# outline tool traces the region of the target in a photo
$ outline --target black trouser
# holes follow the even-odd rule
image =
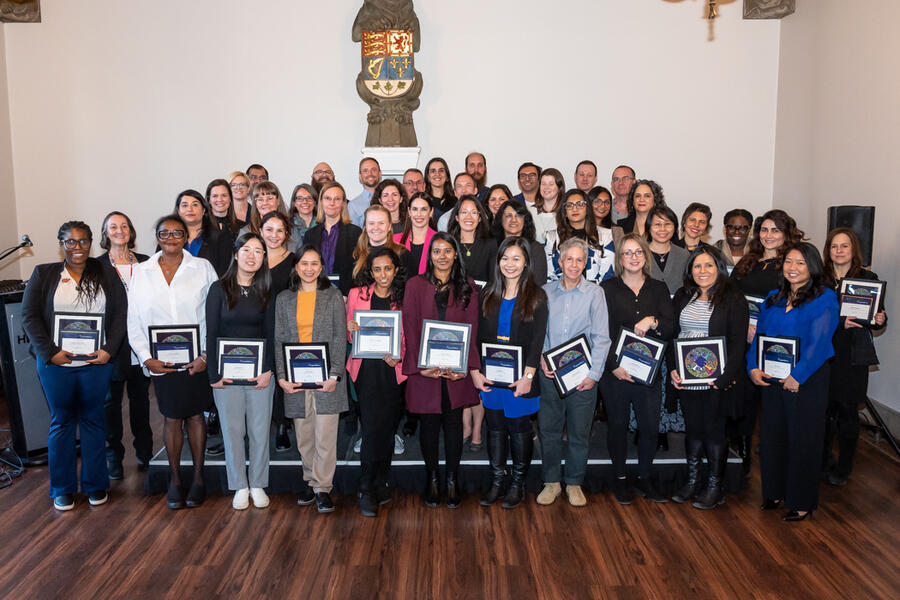
[[[439,445],[441,428],[443,429],[446,470],[450,473],[458,470],[463,448],[463,429],[462,418],[463,408],[451,409],[446,383],[442,381],[442,414],[420,414],[420,447],[428,471],[437,471],[439,464]]]
[[[387,484],[389,477],[394,445],[394,435],[398,416],[402,405],[401,386],[397,384],[386,389],[358,389],[358,400],[360,420],[362,428],[362,439],[360,455],[361,467],[360,492],[373,492],[376,488]]]
[[[620,380],[607,371],[601,379],[602,391],[608,418],[608,427],[607,444],[615,477],[624,477],[626,473],[627,442],[629,418],[629,406],[633,404],[639,430],[645,432],[657,432],[659,423],[661,399],[661,392],[659,376],[651,387]],[[639,435],[638,445],[639,465],[639,476],[643,478],[649,477],[657,446],[657,435]]]
[[[752,437],[755,431],[757,419],[759,411],[760,397],[760,388],[751,382],[747,376],[743,373],[744,381],[738,382],[742,387],[742,403],[740,409],[741,417],[734,420],[736,427],[736,431],[737,435],[745,437]]]
[[[141,367],[137,365],[129,365],[125,380],[112,380],[104,404],[106,424],[107,458],[113,460],[122,461],[124,456],[122,410],[122,402],[126,384],[129,402],[129,416],[131,432],[134,438],[133,443],[137,459],[146,464],[152,456],[153,450],[149,411],[149,392],[150,378],[145,376]]]
[[[788,509],[802,511],[811,510],[817,508],[819,476],[821,472],[822,452],[822,441],[824,437],[826,408],[828,400],[829,368],[827,362],[804,382],[797,393],[785,391],[780,384],[774,383],[762,389],[762,406],[760,424],[760,460],[763,497],[770,500],[784,499]]]
[[[679,399],[684,417],[687,437],[694,439],[724,444],[726,440],[726,418],[720,415],[720,391],[712,389],[706,390],[679,390]]]
[[[518,417],[506,417],[503,410],[489,409],[485,408],[485,419],[488,431],[500,431],[510,434],[532,432],[531,415],[526,415]]]
[[[865,402],[868,382],[868,366],[853,366],[845,363],[832,369],[830,381],[829,400],[826,415],[826,423],[823,468],[830,468],[834,460],[832,450],[834,439],[837,435],[839,446],[838,459],[835,468],[837,474],[845,478],[851,476],[860,429],[859,412],[859,405]]]
[[[273,394],[273,407],[271,421],[276,425],[289,425],[290,420],[285,417],[284,398],[284,392],[280,385],[276,385]]]

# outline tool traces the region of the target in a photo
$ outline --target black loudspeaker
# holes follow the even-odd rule
[[[858,236],[860,243],[863,265],[869,267],[872,263],[872,253],[874,233],[875,206],[851,206],[833,206],[828,208],[828,232],[838,227],[847,227],[852,229]]]

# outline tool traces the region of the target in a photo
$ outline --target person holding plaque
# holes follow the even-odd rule
[[[878,306],[872,308],[873,317],[857,318],[842,316],[832,341],[835,355],[832,359],[828,406],[826,414],[825,447],[823,470],[827,483],[837,486],[845,485],[851,474],[860,429],[858,407],[865,402],[868,384],[869,366],[877,363],[871,331],[880,331],[887,325],[887,316],[884,310],[884,299],[882,295]],[[831,279],[835,292],[840,291],[844,278],[877,281],[878,275],[862,267],[862,259],[858,237],[852,229],[840,227],[833,230],[828,234],[823,250],[825,274]],[[832,448],[836,436],[839,448],[837,461],[835,461]]]
[[[206,422],[202,413],[213,405],[211,389],[206,374],[206,320],[205,303],[209,286],[218,279],[214,268],[206,259],[193,257],[185,248],[188,237],[188,226],[176,213],[159,219],[154,227],[156,240],[161,249],[145,262],[135,265],[128,293],[128,339],[144,370],[152,379],[160,413],[164,416],[163,434],[170,471],[170,480],[166,499],[169,509],[200,506],[205,498],[205,486],[203,482],[204,449],[206,444]],[[193,464],[193,480],[186,497],[182,495],[180,466],[185,421]],[[165,346],[150,338],[150,327],[171,326],[172,334],[167,339],[179,340]]]
[[[520,372],[501,363],[498,369],[486,362],[484,374],[472,375],[476,387],[489,390],[480,392],[487,423],[487,446],[492,476],[491,486],[480,502],[485,506],[493,505],[501,498],[503,508],[516,508],[524,498],[524,486],[533,453],[533,432],[530,416],[538,412],[540,404],[540,387],[534,384],[534,376],[540,364],[540,357],[548,319],[547,295],[534,281],[530,269],[527,242],[521,238],[508,238],[500,245],[489,286],[483,290],[479,320],[479,342],[495,343],[513,347],[512,352],[518,352],[511,362],[523,365]],[[512,475],[509,487],[504,495],[507,456],[512,450]],[[511,383],[500,383],[505,370],[512,371]]]
[[[788,248],[803,240],[804,232],[797,228],[795,220],[785,212],[779,209],[773,209],[765,213],[754,222],[753,235],[749,243],[747,251],[732,271],[731,277],[747,297],[765,299],[771,291],[778,289],[783,279],[781,269],[783,258]],[[742,389],[738,388],[735,392],[743,396],[739,414],[743,415],[739,420],[729,420],[732,427],[732,435],[738,435],[738,450],[743,462],[745,476],[750,476],[752,449],[752,438],[756,425],[760,393],[759,388],[751,385],[749,379],[744,379]],[[752,314],[746,340],[751,343],[756,331],[756,327]]]
[[[121,283],[105,270],[99,260],[89,257],[93,236],[90,227],[81,221],[68,221],[59,228],[57,238],[66,258],[63,262],[38,265],[27,283],[23,296],[21,313],[23,328],[30,340],[40,381],[50,409],[48,448],[50,495],[57,510],[66,511],[73,508],[78,487],[76,428],[80,434],[81,450],[81,489],[93,507],[107,502],[109,483],[105,449],[106,435],[104,406],[114,366],[124,338],[126,305]]]
[[[592,214],[592,210],[583,191],[575,188],[565,193],[563,200],[556,209],[556,227],[546,233],[545,251],[548,264],[549,280],[557,280],[562,277],[559,246],[570,237],[577,237],[586,241],[588,245],[588,261],[584,275],[587,280],[595,283],[613,276],[614,245],[611,230],[607,228],[598,228]]]
[[[283,291],[276,299],[275,330],[275,362],[278,382],[285,393],[285,415],[293,419],[298,448],[302,462],[304,488],[297,501],[301,505],[315,504],[319,513],[334,512],[334,505],[330,495],[336,466],[338,425],[340,413],[348,409],[347,387],[340,383],[344,373],[347,342],[345,305],[340,290],[332,286],[326,274],[322,255],[314,245],[306,244],[298,252],[299,258],[288,290]],[[295,371],[307,372],[287,363],[281,349],[284,344],[327,344],[328,351],[325,355],[329,360],[318,367],[319,379],[311,381],[297,380]],[[335,188],[323,185],[323,197],[327,199]]]
[[[651,435],[640,435],[638,444],[639,472],[634,491],[627,482],[625,467],[626,458],[629,405],[633,405],[639,429],[645,432],[658,431],[661,400],[660,377],[656,376],[647,385],[636,382],[626,368],[617,364],[616,354],[611,352],[606,360],[606,370],[600,383],[608,417],[608,449],[613,467],[614,480],[613,491],[619,504],[630,504],[635,493],[655,502],[666,502],[667,498],[659,493],[651,478],[653,460],[657,447],[657,438]],[[610,338],[617,341],[623,328],[632,329],[637,336],[654,338],[663,341],[671,339],[674,323],[673,309],[666,284],[651,277],[650,250],[642,234],[631,233],[624,235],[616,250],[616,277],[601,283],[608,305]]]
[[[737,405],[734,390],[738,378],[742,377],[746,347],[745,333],[749,318],[748,305],[743,295],[729,278],[724,257],[716,248],[702,245],[692,252],[683,272],[684,285],[677,291],[673,300],[675,316],[674,337],[681,338],[725,337],[725,355],[716,357],[700,354],[694,370],[712,369],[712,360],[725,362],[718,378],[710,385],[684,386],[677,369],[670,370],[671,381],[677,389],[686,425],[685,446],[688,477],[686,483],[672,498],[675,502],[682,503],[692,501],[702,487],[699,481],[701,455],[705,452],[709,466],[708,485],[692,505],[699,509],[710,509],[724,503],[723,479],[728,450],[726,438],[726,417],[735,415]],[[669,347],[668,365],[678,365],[674,344]]]
[[[477,281],[488,282],[493,272],[493,266],[496,261],[497,249],[497,242],[490,234],[487,214],[475,195],[466,195],[461,198],[451,213],[448,233],[459,241],[462,252],[462,259],[465,265],[467,274]]]
[[[402,384],[407,378],[402,372],[400,359],[392,356],[393,338],[382,330],[375,335],[360,329],[360,324],[355,318],[356,311],[398,311],[402,308],[405,286],[404,270],[397,253],[387,247],[376,247],[368,254],[367,265],[361,280],[365,285],[351,289],[347,303],[347,321],[348,341],[357,333],[359,351],[382,353],[382,358],[358,358],[352,355],[347,360],[347,371],[357,390],[362,434],[360,457],[361,473],[359,488],[359,507],[363,516],[376,516],[379,505],[390,502],[391,490],[389,486],[390,468],[394,445],[394,434],[403,404]],[[403,344],[402,325],[395,332],[401,337],[399,346],[402,354]]]
[[[760,450],[763,510],[777,509],[784,503],[789,511],[782,517],[786,521],[803,521],[817,506],[828,395],[830,359],[834,354],[832,340],[839,321],[839,308],[836,294],[828,286],[828,281],[820,255],[814,246],[802,241],[785,252],[782,270],[783,276],[779,289],[768,296],[759,315],[756,335],[746,355],[748,373],[753,383],[762,388],[762,408],[760,420]],[[767,359],[768,352],[762,352],[763,363],[757,357],[761,335],[783,338],[786,343],[780,344],[778,354],[790,353],[785,374],[774,377],[769,364],[781,368],[786,362]]]
[[[433,226],[433,199],[426,193],[420,192],[413,195],[410,201],[407,219],[401,234],[393,236],[394,241],[407,249],[408,255],[406,259],[407,269],[407,277],[424,273],[427,263],[427,249],[430,245],[431,239],[436,232]]]
[[[443,429],[446,473],[447,507],[456,508],[461,502],[458,472],[463,446],[463,408],[479,403],[472,377],[480,370],[479,352],[476,344],[479,308],[474,281],[466,275],[457,240],[445,232],[438,232],[433,237],[428,253],[426,272],[409,279],[406,285],[402,318],[406,344],[402,366],[403,374],[408,376],[406,394],[407,410],[420,415],[420,445],[426,469],[426,489],[423,500],[430,507],[437,507],[441,500],[439,472],[439,450],[440,434]],[[442,350],[442,359],[457,360],[457,369],[441,366],[419,367],[420,348],[423,344],[423,323],[425,319],[471,326],[467,354],[463,343],[458,350]],[[429,340],[425,339],[425,354],[430,355]]]
[[[533,275],[536,283],[541,286],[547,282],[547,268],[543,243],[536,240],[535,226],[531,210],[523,203],[517,200],[509,200],[502,205],[492,225],[492,234],[499,242],[508,237],[523,237],[528,243]]]
[[[123,461],[125,450],[123,445],[122,402],[127,382],[130,425],[134,439],[133,443],[139,470],[146,470],[153,453],[152,433],[149,411],[149,391],[150,379],[143,372],[136,355],[132,352],[126,336],[116,361],[105,405],[107,445],[107,460],[110,479],[123,479]],[[106,216],[101,227],[100,246],[108,252],[98,257],[106,272],[122,285],[122,294],[126,296],[135,265],[147,260],[148,256],[134,252],[136,233],[128,216],[118,211],[114,211]]]
[[[244,232],[234,243],[234,258],[224,276],[210,286],[206,301],[206,319],[208,343],[208,376],[221,423],[224,445],[228,489],[235,491],[232,505],[237,511],[248,508],[251,497],[255,508],[265,508],[270,503],[264,489],[269,484],[269,433],[272,410],[274,354],[274,299],[271,295],[271,282],[267,260],[267,245],[258,234]],[[244,436],[249,439],[249,456],[245,453]],[[242,339],[256,342],[242,344]],[[249,457],[249,469],[245,466]]]
[[[308,230],[303,239],[303,244],[311,244],[319,250],[323,259],[323,268],[326,275],[337,275],[339,280],[337,285],[343,294],[347,294],[352,286],[352,273],[354,262],[352,255],[361,234],[361,229],[352,223],[348,212],[345,189],[340,184],[334,181],[323,183],[320,193],[316,217],[317,225]]]
[[[562,441],[564,428],[568,435],[565,478],[567,499],[572,506],[586,506],[586,499],[581,487],[586,473],[590,432],[597,399],[595,387],[602,374],[610,346],[607,309],[603,289],[583,278],[588,256],[588,244],[579,237],[570,237],[559,248],[563,276],[560,280],[544,284],[543,288],[548,298],[548,322],[542,350],[549,350],[581,336],[587,339],[590,352],[589,369],[583,357],[581,366],[571,371],[567,387],[571,391],[563,397],[554,380],[557,375],[542,356],[540,385],[541,403],[538,418],[541,442],[543,487],[536,500],[541,505],[551,505],[562,492],[561,462],[563,458]]]

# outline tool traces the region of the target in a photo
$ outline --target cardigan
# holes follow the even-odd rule
[[[661,270],[653,256],[647,257],[651,265],[651,277],[666,283],[670,294],[675,294],[678,289],[682,287],[684,274],[684,270],[690,257],[690,252],[672,242],[670,245],[670,249],[663,269]]]
[[[131,365],[131,348],[126,334],[123,341],[117,357],[115,357],[112,380],[119,381],[126,378],[127,372]],[[126,299],[127,306],[127,292],[116,269],[109,260],[109,251],[97,257],[106,272],[112,276],[114,281],[118,282]],[[138,264],[147,261],[149,256],[138,253],[134,253]]]
[[[338,287],[342,294],[346,295],[352,287],[352,272],[354,265],[353,253],[362,231],[359,227],[351,223],[345,223],[341,221],[337,224],[338,230],[338,238],[335,250],[333,270],[335,274],[339,275],[339,282]],[[324,223],[320,223],[308,230],[304,236],[303,244],[311,244],[321,251],[322,234],[324,230]]]
[[[43,264],[36,266],[24,290],[21,312],[23,328],[30,339],[31,350],[38,359],[49,365],[52,357],[62,351],[53,338],[54,308],[54,298],[65,262]],[[126,335],[126,324],[127,304],[123,288],[117,275],[114,280],[107,270],[102,270],[101,288],[106,297],[104,326],[105,330],[105,342],[100,347],[110,355],[110,363],[116,359]],[[87,262],[98,260],[88,257]]]
[[[348,294],[346,312],[348,322],[353,320],[355,310],[371,310],[371,298],[374,291],[374,284],[370,284],[368,288],[358,287],[352,288]],[[356,382],[363,359],[356,358],[351,355],[348,356],[346,368],[352,381]],[[402,362],[398,362],[395,367],[397,383],[401,383],[408,378],[402,373]],[[400,353],[402,358],[405,351],[405,341],[403,330],[402,320],[401,318],[400,333]],[[352,334],[348,331],[347,338],[348,342],[352,342]],[[392,309],[397,309],[392,303]],[[366,289],[366,293],[362,292]]]
[[[441,414],[441,378],[432,378],[421,375],[418,362],[422,331],[422,323],[424,319],[439,320],[438,309],[434,299],[436,288],[423,274],[408,279],[406,286],[402,319],[406,342],[401,371],[407,375],[406,404],[410,413]],[[479,303],[475,285],[471,278],[466,278],[472,290],[468,307],[463,307],[458,303],[451,288],[445,321],[471,324],[467,370],[465,378],[455,381],[445,379],[449,395],[451,409],[476,405],[480,402],[469,371],[480,370],[480,352],[477,344]]]
[[[344,375],[346,356],[346,324],[343,298],[339,290],[332,285],[325,289],[316,289],[312,339],[316,343],[327,343],[330,361],[329,370],[329,377],[340,377]],[[297,321],[296,317],[298,292],[289,289],[280,293],[276,299],[275,318],[275,363],[277,378],[287,380],[283,348],[284,344],[299,344]],[[339,381],[334,392],[328,393],[318,390],[314,390],[317,415],[337,414],[348,410],[347,387],[343,382]],[[307,389],[294,393],[284,393],[285,415],[290,418],[305,418],[305,394]]]
[[[541,357],[548,319],[548,306],[546,294],[542,288],[538,288],[538,302],[533,316],[530,321],[525,321],[517,311],[513,310],[510,325],[509,341],[504,343],[508,345],[520,346],[523,350],[523,368],[532,367],[539,370]],[[497,308],[489,315],[485,315],[483,311],[479,311],[478,333],[478,347],[480,357],[481,342],[492,343],[497,343],[497,335],[500,307],[499,302]],[[523,397],[532,398],[540,395],[540,388],[537,381],[533,381],[530,392]],[[479,299],[479,308],[483,299],[484,291]]]

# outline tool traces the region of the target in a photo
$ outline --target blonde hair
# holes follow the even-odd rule
[[[341,190],[343,197],[343,204],[340,219],[341,222],[347,224],[351,222],[348,210],[348,200],[346,192],[342,185],[334,180],[323,184],[318,195],[319,200],[317,205],[316,218],[316,222],[324,224],[325,220],[325,216],[323,206],[323,201],[325,192],[330,189],[335,187]]]
[[[646,278],[650,278],[651,274],[651,268],[650,261],[653,260],[649,247],[645,239],[639,234],[631,232],[625,235],[615,244],[615,257],[614,272],[617,277],[621,277],[624,271],[622,264],[622,253],[625,242],[629,241],[633,241],[638,244],[643,252],[645,260],[642,269],[643,274]]]

